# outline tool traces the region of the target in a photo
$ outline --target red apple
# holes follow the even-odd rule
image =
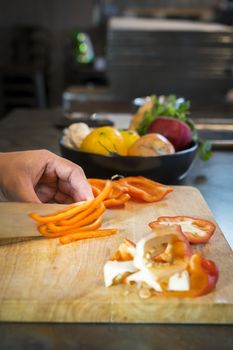
[[[172,117],[171,117],[161,116],[163,117],[159,117],[152,122],[149,127],[148,132],[149,133],[158,133],[166,137],[173,145],[176,151],[179,151],[184,149],[189,146],[192,141],[192,132],[189,126],[185,123],[179,120]]]

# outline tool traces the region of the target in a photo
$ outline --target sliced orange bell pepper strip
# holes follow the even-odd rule
[[[125,186],[123,186],[118,183],[114,181],[112,181],[112,189],[109,194],[108,199],[112,198],[116,198],[120,197],[123,193],[127,192],[127,187]],[[90,184],[91,185],[94,196],[98,195],[98,192],[102,191],[105,184],[107,180],[97,179],[88,179],[88,181]]]
[[[131,198],[129,194],[125,193],[123,193],[120,197],[114,198],[110,198],[105,200],[104,203],[105,207],[107,208],[111,208],[121,206],[130,200],[130,198]]]
[[[41,224],[38,228],[38,232],[39,230],[40,234],[47,238],[56,238],[61,236],[63,234],[61,233],[53,233],[48,230],[48,228],[46,224],[42,225]]]
[[[101,190],[97,187],[93,185],[91,185],[92,190],[94,197],[96,197],[100,194]]]
[[[89,200],[83,203],[79,204],[78,203],[74,206],[69,206],[69,207],[62,210],[51,215],[47,215],[43,216],[33,213],[29,214],[35,221],[46,224],[47,223],[54,223],[58,222],[62,223],[63,220],[65,222],[62,224],[66,224],[69,221],[70,224],[72,224],[84,217],[93,211],[93,209],[99,205],[105,198],[107,198],[112,188],[112,183],[110,180],[106,180],[105,184],[102,191],[100,192],[94,200]],[[76,214],[80,213],[79,216]]]
[[[61,241],[63,244],[71,242],[76,240],[90,238],[99,237],[113,234],[119,231],[115,229],[109,229],[97,230],[102,224],[102,215],[106,208],[104,204],[105,199],[109,198],[109,195],[112,191],[113,186],[111,180],[105,180],[100,191],[97,187],[96,193],[96,197],[92,200],[86,202],[79,205],[69,206],[69,207],[50,215],[43,216],[33,213],[30,216],[38,222],[43,224],[38,227],[39,232],[44,236],[48,238],[51,238],[68,237]],[[126,200],[124,197],[121,201]]]
[[[169,186],[161,184],[141,176],[137,176],[133,177],[127,177],[116,180],[116,183],[120,183],[119,184],[127,187],[127,192],[131,197],[135,199],[140,200],[147,202],[155,202],[161,200],[168,193],[173,191],[173,188]]]
[[[60,223],[62,225],[70,225],[74,224],[78,222],[82,219],[88,215],[102,202],[107,198],[108,198],[110,192],[112,188],[112,182],[109,180],[107,180],[103,189],[97,196],[95,199],[91,201],[90,205],[86,210],[75,216],[69,219],[61,220]]]
[[[114,234],[118,233],[118,230],[114,229],[101,229],[103,230],[98,230],[82,232],[78,232],[76,233],[70,234],[63,236],[59,239],[60,243],[65,244],[67,244],[75,241],[80,240],[91,238],[96,238],[109,236]]]
[[[51,222],[56,222],[62,219],[71,217],[82,211],[83,211],[90,206],[91,202],[91,200],[89,200],[87,201],[79,204],[78,202],[75,206],[70,206],[66,208],[51,215],[47,215],[43,216],[36,214],[38,213],[33,213],[29,214],[31,218],[40,223],[44,223],[45,224]]]
[[[53,223],[48,223],[47,228],[52,232],[66,232],[69,230],[77,229],[78,228],[91,223],[102,215],[106,209],[103,203],[101,203],[98,208],[94,208],[94,209],[91,214],[89,213],[86,215],[81,219],[72,224],[62,225],[57,225]]]
[[[90,224],[74,229],[70,229],[64,232],[54,232],[48,231],[48,227],[46,225],[42,225],[38,227],[39,232],[44,236],[48,238],[57,238],[67,234],[71,234],[73,233],[89,231],[96,230],[102,225],[102,216],[101,216],[98,218]]]
[[[92,178],[88,178],[88,181],[91,186],[93,185],[94,186],[100,189],[101,191],[105,185],[106,181],[107,181],[106,179]]]
[[[103,219],[102,221],[102,216],[101,216],[95,220],[95,221],[90,224],[83,226],[79,228],[78,229],[79,232],[83,232],[88,231],[96,230],[102,225]],[[76,233],[74,232],[68,231],[70,232],[68,233]]]
[[[99,189],[100,190],[102,190],[107,180],[105,179],[103,179],[89,178],[88,181],[90,185],[95,187]],[[115,193],[114,192],[116,191],[127,192],[127,187],[123,185],[118,183],[119,182],[115,181],[110,180],[112,181],[113,189],[113,196],[116,197]]]
[[[130,195],[125,192],[127,192],[127,188],[126,186],[122,186],[116,182],[112,181],[112,189],[109,194],[108,196],[104,201],[106,208],[111,208],[120,206],[124,204],[130,199]],[[106,182],[106,180],[98,179],[88,179],[89,182],[92,188],[93,193],[95,197],[101,192]]]

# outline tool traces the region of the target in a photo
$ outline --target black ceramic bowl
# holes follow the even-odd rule
[[[184,178],[191,166],[195,158],[197,150],[197,144],[193,142],[190,147],[174,154],[155,157],[125,156],[109,156],[83,152],[72,149],[64,145],[62,139],[60,142],[60,147],[62,156],[74,162],[82,167],[88,177],[110,178],[116,174],[126,176],[133,176],[140,175],[164,183],[170,183]]]

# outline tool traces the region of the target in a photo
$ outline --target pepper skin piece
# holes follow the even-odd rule
[[[165,197],[168,193],[173,191],[173,188],[169,186],[165,185],[162,184],[149,179],[142,176],[133,176],[129,177],[125,177],[115,181],[117,183],[123,186],[127,186],[127,193],[134,199],[146,202],[155,202],[159,201]]]
[[[208,294],[213,291],[217,283],[219,275],[218,269],[216,265],[213,261],[209,260],[198,254],[193,254],[190,260],[188,269],[190,277],[190,291],[164,291],[161,293],[153,292],[154,295],[159,296],[171,297],[190,298],[198,297],[204,295]]]
[[[215,224],[210,221],[202,219],[192,217],[188,216],[161,216],[154,221],[148,224],[153,230],[153,226],[158,223],[162,225],[164,224],[175,225],[180,225],[183,233],[186,237],[190,243],[196,244],[205,243],[209,240],[214,233],[216,228]]]

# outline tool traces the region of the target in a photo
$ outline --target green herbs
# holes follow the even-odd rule
[[[186,101],[182,98],[177,99],[175,95],[170,95],[166,97],[160,96],[161,97],[153,96],[151,97],[154,102],[154,105],[151,111],[145,113],[144,118],[138,127],[137,131],[140,135],[144,135],[147,131],[152,121],[154,121],[157,117],[162,116],[170,116],[178,119],[189,124],[193,124],[191,120],[186,116],[189,114],[190,102]]]
[[[212,146],[210,142],[208,141],[201,141],[199,140],[198,154],[200,159],[203,160],[209,160],[211,158],[212,154],[211,150]]]
[[[187,116],[190,114],[189,108],[190,110],[190,102],[182,98],[178,98],[174,95],[162,96],[157,96],[155,95],[150,97],[154,102],[153,108],[149,111],[145,112],[144,117],[137,129],[138,134],[142,135],[146,134],[148,130],[150,125],[157,117],[162,116],[171,117],[176,118],[184,122],[189,126],[192,131],[194,141],[199,143],[198,152],[200,159],[204,160],[208,160],[211,156],[211,143],[201,140],[198,135],[198,132],[192,119]]]

